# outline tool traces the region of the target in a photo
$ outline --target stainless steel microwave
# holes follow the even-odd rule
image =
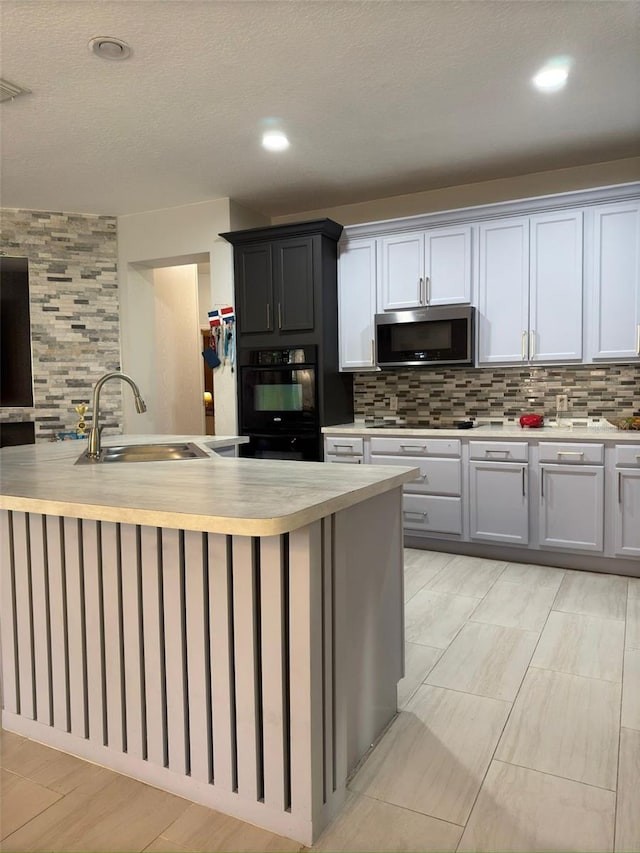
[[[452,305],[448,306],[428,307],[377,314],[375,318],[376,332],[376,362],[380,368],[421,367],[441,365],[472,365],[474,360],[474,307]]]

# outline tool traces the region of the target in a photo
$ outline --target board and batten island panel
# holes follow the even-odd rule
[[[75,466],[67,447],[47,447],[50,459],[29,464],[27,447],[2,456],[2,658],[3,726],[310,845],[342,806],[347,776],[396,712],[396,684],[403,674],[403,623],[401,487],[413,470],[370,469],[374,479],[341,474],[331,488],[323,464],[215,458],[178,462]],[[237,502],[247,495],[245,533],[219,531],[225,516],[234,530],[241,520]],[[139,483],[127,500],[124,482],[117,507],[117,477]],[[215,497],[206,497],[200,479],[205,476]],[[185,502],[184,491],[192,479],[195,493]],[[217,530],[196,529],[201,517]],[[174,509],[169,512],[166,496],[174,491]],[[38,487],[28,473],[38,470]],[[187,511],[203,500],[196,515]],[[268,493],[249,499],[260,488]]]

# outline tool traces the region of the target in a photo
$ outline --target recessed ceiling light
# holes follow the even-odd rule
[[[262,137],[262,145],[266,150],[273,151],[282,151],[287,149],[290,144],[286,135],[281,131],[266,131]]]
[[[540,91],[549,92],[553,92],[558,91],[564,87],[568,78],[570,63],[566,58],[559,58],[549,62],[540,69],[533,78],[533,83]]]
[[[128,58],[131,54],[131,49],[128,44],[122,40],[114,37],[96,37],[91,39],[88,44],[90,51],[101,58],[113,60],[122,60]]]

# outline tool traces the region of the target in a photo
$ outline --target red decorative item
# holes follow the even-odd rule
[[[543,426],[544,422],[544,416],[535,414],[528,414],[520,417],[519,421],[522,428],[538,428]]]

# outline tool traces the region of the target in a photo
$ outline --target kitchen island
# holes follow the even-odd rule
[[[342,806],[347,776],[396,713],[396,684],[403,674],[403,621],[401,489],[415,476],[415,469],[366,466],[345,470],[319,463],[223,458],[214,452],[225,440],[203,437],[192,439],[208,452],[205,458],[163,462],[74,464],[83,448],[80,441],[7,448],[0,453],[2,537],[2,726],[310,845]],[[104,443],[126,443],[126,439],[110,437]]]

